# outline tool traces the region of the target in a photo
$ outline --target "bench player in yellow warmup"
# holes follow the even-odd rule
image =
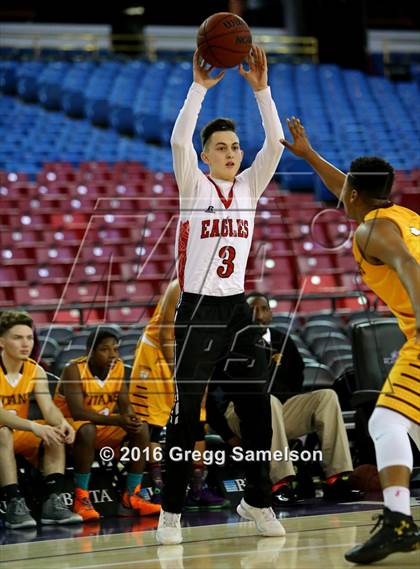
[[[161,432],[168,422],[174,401],[174,383],[173,376],[174,354],[174,323],[176,308],[180,294],[179,282],[176,278],[168,286],[157,306],[137,346],[130,383],[130,403],[140,419],[148,424],[150,432],[149,467],[153,485],[152,502],[160,503],[162,484],[160,457],[161,452],[159,441]],[[185,503],[185,509],[190,511],[203,510],[217,510],[228,506],[229,502],[222,497],[213,493],[205,483],[205,465],[203,460],[194,460],[192,474],[189,484],[190,488]],[[200,423],[196,433],[195,451],[205,452],[204,432],[206,416],[204,395],[200,413]]]
[[[159,514],[160,506],[146,501],[141,497],[140,492],[145,460],[144,450],[148,444],[148,429],[137,417],[130,405],[125,380],[124,364],[118,356],[118,339],[112,332],[105,330],[92,332],[87,341],[87,354],[69,363],[64,369],[55,396],[55,402],[66,417],[72,417],[72,424],[76,432],[73,452],[75,471],[75,495],[73,511],[81,515],[85,521],[99,519],[99,514],[91,503],[88,490],[91,467],[95,454],[95,449],[110,447],[118,452],[123,441],[127,439],[130,447],[138,447],[140,452],[132,455],[128,467],[127,488],[122,497],[120,513],[126,515],[135,511],[142,515]]]
[[[7,504],[5,518],[5,526],[12,529],[32,527],[36,526],[36,521],[31,515],[20,492],[17,480],[16,454],[21,455],[34,465],[38,466],[38,454],[42,441],[44,446],[42,469],[44,480],[44,498],[41,516],[41,524],[52,524],[81,523],[81,517],[72,513],[63,503],[61,495],[63,487],[65,463],[65,444],[73,442],[75,434],[73,429],[53,402],[49,391],[46,373],[30,356],[34,343],[33,321],[25,312],[8,311],[1,314],[0,321],[0,484],[2,494]],[[32,392],[41,411],[44,421],[28,420],[29,402]]]
[[[313,149],[299,120],[293,117],[288,123],[294,142],[281,141],[290,151],[306,160],[320,176],[326,185],[343,203],[347,216],[358,223],[353,240],[353,252],[364,281],[387,305],[398,321],[399,327],[407,338],[377,400],[376,407],[369,421],[369,431],[375,445],[377,464],[384,497],[384,512],[378,519],[379,530],[363,544],[356,546],[345,554],[345,558],[355,563],[371,563],[398,551],[411,551],[420,547],[420,530],[413,520],[410,510],[410,476],[413,466],[413,458],[409,436],[420,446],[420,220],[420,216],[409,209],[393,204],[389,199],[394,177],[393,167],[383,159],[375,157],[359,157],[352,162],[350,172],[346,175],[325,160]]]

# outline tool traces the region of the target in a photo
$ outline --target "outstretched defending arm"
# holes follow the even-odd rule
[[[341,192],[345,181],[346,175],[319,155],[312,147],[303,126],[298,118],[292,117],[292,119],[287,119],[288,126],[293,138],[293,143],[281,138],[280,142],[294,154],[299,157],[303,158],[317,173],[321,178],[327,187],[336,197],[340,199]]]

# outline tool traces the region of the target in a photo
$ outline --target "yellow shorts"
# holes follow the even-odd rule
[[[377,406],[384,407],[396,411],[414,422],[420,425],[420,345],[415,343],[415,338],[410,338],[403,346],[396,361],[387,378],[377,401]]]
[[[107,446],[116,449],[120,447],[123,440],[127,435],[126,431],[120,427],[111,425],[96,425],[96,429],[95,450]],[[91,423],[88,421],[72,421],[71,419],[67,419],[76,432],[84,425]]]
[[[13,430],[13,437],[14,451],[15,455],[21,455],[34,466],[38,467],[38,458],[39,450],[42,440],[31,431]],[[41,424],[45,424],[45,420],[37,420],[36,423]]]
[[[146,339],[142,339],[137,348],[130,381],[129,395],[131,405],[141,420],[149,424],[163,427],[167,425],[174,401],[174,383],[171,371],[159,347],[154,346]],[[201,408],[200,421],[206,421],[205,402],[204,396]]]

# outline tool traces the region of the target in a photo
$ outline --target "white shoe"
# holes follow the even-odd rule
[[[277,519],[273,509],[268,507],[264,508],[259,508],[253,507],[246,503],[243,498],[237,508],[237,513],[245,519],[255,521],[257,532],[262,535],[272,537],[284,536],[286,532],[279,520]]]
[[[158,526],[156,533],[156,538],[157,542],[163,545],[175,545],[182,542],[182,535],[180,522],[181,514],[167,512],[162,509],[161,508]]]

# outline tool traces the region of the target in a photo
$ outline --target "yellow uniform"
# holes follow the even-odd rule
[[[0,356],[0,407],[24,419],[28,418],[30,396],[34,390],[36,382],[38,364],[33,360],[29,358],[23,362],[20,372],[20,378],[15,382],[11,382],[8,377],[7,372]],[[14,452],[23,456],[32,463],[36,464],[37,460],[38,451],[41,440],[29,431],[13,430]],[[44,421],[36,421],[39,423],[44,423]]]
[[[161,305],[158,303],[151,319],[137,345],[130,383],[130,403],[141,420],[153,425],[163,427],[167,424],[174,401],[174,384],[172,374],[163,354],[160,343],[159,332],[162,321]],[[205,421],[205,409],[203,401],[200,420]]]
[[[111,415],[114,411],[117,405],[119,396],[124,379],[124,365],[122,360],[118,359],[110,370],[104,381],[102,381],[93,375],[88,365],[87,356],[83,356],[70,362],[78,367],[83,397],[84,408],[88,409],[104,415]],[[126,436],[126,432],[122,428],[111,425],[96,425],[96,435],[95,448],[100,448],[104,446],[118,447]],[[61,380],[57,386],[54,401],[65,417],[71,418],[71,413],[66,400]],[[72,421],[72,426],[76,431],[89,421]]]
[[[391,409],[398,412],[416,423],[420,424],[420,346],[415,344],[415,317],[414,310],[407,293],[398,276],[388,265],[374,265],[369,263],[363,258],[355,239],[353,243],[353,252],[360,269],[363,280],[389,308],[397,319],[400,328],[408,340],[401,349],[398,357],[386,380],[376,405]],[[386,208],[382,208],[369,212],[365,217],[364,221],[380,218],[389,219],[397,226],[408,249],[415,259],[420,263],[420,216],[409,209],[396,205]]]

